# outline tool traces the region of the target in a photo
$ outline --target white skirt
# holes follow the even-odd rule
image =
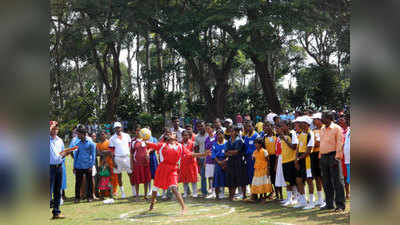
[[[129,155],[127,156],[115,156],[114,161],[115,159],[116,168],[114,168],[114,173],[119,174],[120,174],[124,171],[125,171],[130,174],[132,173],[131,167],[130,164],[130,157]]]
[[[208,178],[213,178],[214,176],[215,164],[206,164],[205,171],[205,177]]]
[[[278,187],[285,187],[286,185],[286,184],[283,173],[282,162],[282,155],[279,155],[278,160],[276,175],[275,186]]]

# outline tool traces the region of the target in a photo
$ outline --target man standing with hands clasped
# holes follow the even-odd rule
[[[50,136],[49,140],[50,144],[50,189],[52,195],[54,195],[53,201],[51,205],[53,209],[52,213],[53,215],[52,219],[62,219],[65,217],[61,214],[60,207],[61,194],[62,174],[62,166],[64,158],[67,154],[64,152],[64,144],[62,139],[57,136],[59,130],[58,125],[56,121],[50,121]]]
[[[326,198],[326,206],[322,207],[321,210],[330,210],[334,209],[333,200],[335,200],[336,206],[335,212],[339,212],[344,211],[345,207],[345,200],[343,179],[341,177],[339,166],[341,166],[340,162],[343,157],[343,136],[342,129],[338,124],[333,123],[334,115],[331,111],[324,111],[322,115],[322,121],[325,126],[321,128],[320,135],[320,150],[319,154],[320,160],[320,164],[323,182],[324,189]]]

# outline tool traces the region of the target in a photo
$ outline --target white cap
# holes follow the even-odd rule
[[[310,125],[311,125],[312,121],[311,118],[310,118],[307,116],[300,116],[302,117],[298,117],[295,122],[304,122]]]
[[[314,119],[321,119],[322,117],[322,113],[318,112],[318,113],[313,114],[311,118]]]
[[[230,124],[234,124],[233,123],[232,119],[228,118],[226,118],[224,122],[229,122]]]
[[[113,128],[120,127],[122,127],[122,124],[119,122],[114,122]]]

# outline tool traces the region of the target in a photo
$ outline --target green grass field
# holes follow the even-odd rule
[[[159,200],[152,212],[147,212],[149,203],[142,199],[136,203],[131,196],[131,189],[127,174],[123,174],[123,180],[125,192],[129,198],[121,199],[118,196],[115,203],[110,205],[106,205],[99,201],[88,203],[85,200],[78,204],[73,204],[75,178],[72,172],[72,159],[68,157],[67,164],[68,188],[66,192],[68,199],[61,207],[62,213],[67,217],[62,220],[52,221],[52,224],[97,224],[95,225],[107,224],[202,224],[270,224],[284,225],[293,224],[350,224],[350,202],[347,202],[347,208],[345,213],[323,212],[316,208],[312,210],[302,210],[285,207],[281,207],[279,203],[272,201],[265,204],[257,203],[247,203],[240,200],[230,202],[226,200],[188,199],[184,200],[188,207],[186,215],[180,215],[180,207],[177,201],[165,201]],[[141,184],[141,194],[143,188]]]

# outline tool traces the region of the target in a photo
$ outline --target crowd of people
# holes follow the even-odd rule
[[[263,118],[256,115],[254,123],[249,116],[236,115],[234,122],[227,117],[223,122],[218,118],[211,122],[196,120],[194,124],[188,123],[181,127],[182,120],[177,117],[172,119],[172,127],[166,127],[158,139],[151,135],[150,127],[142,127],[136,124],[135,135],[124,133],[124,125],[119,122],[113,122],[111,137],[108,130],[100,129],[95,133],[92,127],[89,132],[86,126],[80,125],[73,131],[73,136],[68,149],[64,148],[63,140],[58,135],[58,125],[56,121],[50,121],[50,172],[51,204],[54,219],[63,218],[60,207],[65,196],[66,180],[65,157],[69,155],[73,156],[73,172],[75,176],[75,203],[79,203],[85,197],[89,202],[101,198],[105,204],[112,204],[118,195],[122,198],[127,198],[120,174],[125,172],[129,175],[133,198],[139,200],[140,184],[143,184],[143,198],[150,201],[150,211],[154,208],[158,195],[162,199],[171,199],[173,193],[185,213],[184,198],[196,198],[217,199],[226,198],[230,200],[239,199],[249,202],[263,202],[280,201],[283,207],[292,207],[307,210],[318,207],[322,210],[344,211],[345,207],[345,199],[350,197],[349,189],[350,179],[350,113],[329,111],[317,112],[307,111],[278,115],[271,112]],[[183,196],[178,188],[179,183],[183,183]],[[197,183],[200,178],[200,193],[198,193]],[[314,200],[314,181],[317,194]],[[286,187],[286,197],[282,194]]]

